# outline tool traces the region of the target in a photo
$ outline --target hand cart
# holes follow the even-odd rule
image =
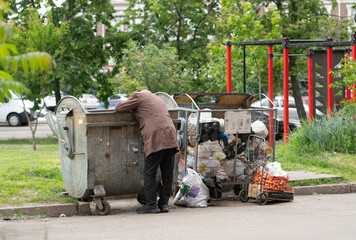
[[[262,172],[261,183],[259,184],[248,184],[246,188],[246,189],[241,190],[239,194],[240,201],[244,203],[249,201],[247,200],[252,199],[256,199],[256,202],[260,205],[264,205],[269,201],[293,201],[294,197],[294,188],[290,187],[288,187],[283,191],[278,191],[264,190],[263,185],[263,172],[264,170],[262,168]]]
[[[275,144],[273,144],[277,130],[277,109],[273,108],[253,108],[249,106],[256,98],[252,95],[248,94],[230,93],[194,93],[188,94],[175,94],[173,97],[177,103],[180,111],[179,116],[184,116],[187,124],[185,127],[185,136],[183,139],[194,147],[194,164],[189,166],[203,175],[206,168],[202,168],[197,164],[200,159],[198,155],[200,144],[208,139],[214,141],[213,135],[208,137],[205,134],[203,121],[200,121],[203,115],[211,114],[212,118],[220,119],[224,119],[224,129],[223,133],[235,139],[235,146],[231,145],[231,147],[235,151],[231,151],[232,155],[226,159],[233,173],[228,176],[227,180],[219,182],[220,188],[226,190],[231,188],[228,187],[233,187],[234,192],[238,197],[242,188],[250,183],[250,179],[253,175],[256,166],[262,164],[261,161],[274,160],[275,156]],[[251,124],[258,120],[262,121],[268,129],[270,137],[273,141],[269,143],[270,147],[267,147],[263,150],[268,150],[268,154],[264,151],[264,158],[262,160],[259,147],[248,149],[249,141],[253,141],[257,139],[265,144],[266,139],[258,136],[251,132]],[[181,152],[182,166],[182,173],[186,172],[188,151],[185,147]],[[243,161],[246,166],[243,174],[237,174],[237,162],[241,163]],[[191,125],[190,115],[194,115],[194,121]],[[242,152],[242,158],[236,156]],[[186,127],[194,124],[194,128]],[[206,125],[211,124],[205,121]],[[217,194],[218,198],[222,194]]]

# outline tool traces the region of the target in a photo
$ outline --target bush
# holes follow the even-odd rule
[[[334,114],[334,116],[323,116],[322,118],[316,119],[311,123],[307,122],[303,122],[300,129],[291,133],[289,147],[293,150],[302,153],[312,153],[316,154],[322,152],[336,152],[354,154],[356,153],[356,110],[354,107],[353,111],[342,111],[339,113]]]

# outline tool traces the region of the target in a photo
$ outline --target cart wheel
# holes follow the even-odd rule
[[[239,198],[241,202],[245,203],[248,202],[249,198],[247,196],[247,191],[245,190],[241,190],[239,194]]]
[[[261,193],[258,194],[256,200],[259,205],[264,205],[266,204],[268,199],[266,193],[261,192]]]
[[[98,206],[96,204],[96,212],[100,215],[107,215],[109,214],[111,209],[109,204],[105,199],[101,199],[101,204],[102,202],[103,209],[100,210]]]
[[[140,193],[138,193],[136,197],[137,197],[137,200],[140,204],[145,205],[146,204],[146,200],[144,195]]]

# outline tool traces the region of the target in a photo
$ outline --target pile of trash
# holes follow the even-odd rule
[[[271,149],[266,146],[265,139],[268,135],[268,131],[266,127],[261,121],[257,120],[251,124],[251,133],[245,134],[225,134],[224,129],[224,119],[213,118],[210,112],[202,112],[199,123],[199,127],[198,152],[196,150],[197,120],[194,112],[189,116],[188,123],[188,139],[187,156],[186,162],[182,153],[178,171],[182,186],[175,199],[175,204],[193,207],[191,203],[184,203],[189,195],[192,198],[191,188],[187,194],[187,184],[192,188],[187,181],[187,176],[192,175],[196,178],[200,177],[206,189],[202,185],[194,186],[204,192],[203,195],[208,191],[208,196],[215,198],[221,196],[221,184],[225,182],[232,183],[236,179],[243,180],[247,178],[252,180],[257,170],[258,166],[266,166],[272,152]],[[184,165],[186,163],[187,172],[184,172]],[[205,206],[205,204],[200,203],[199,206]],[[191,169],[196,169],[196,172]]]

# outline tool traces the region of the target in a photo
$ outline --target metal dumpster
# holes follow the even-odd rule
[[[50,127],[59,140],[61,165],[62,174],[65,188],[69,195],[80,200],[88,201],[93,200],[96,202],[96,210],[101,215],[107,215],[110,211],[110,207],[103,197],[143,193],[143,185],[144,181],[143,177],[144,161],[143,144],[140,132],[135,117],[130,113],[117,113],[112,110],[98,110],[86,111],[76,97],[66,96],[60,100],[55,110],[56,124],[53,119],[50,113],[46,115],[47,120]],[[176,126],[179,121],[175,102],[171,97],[164,93],[157,93],[166,103],[169,108],[169,112]]]

